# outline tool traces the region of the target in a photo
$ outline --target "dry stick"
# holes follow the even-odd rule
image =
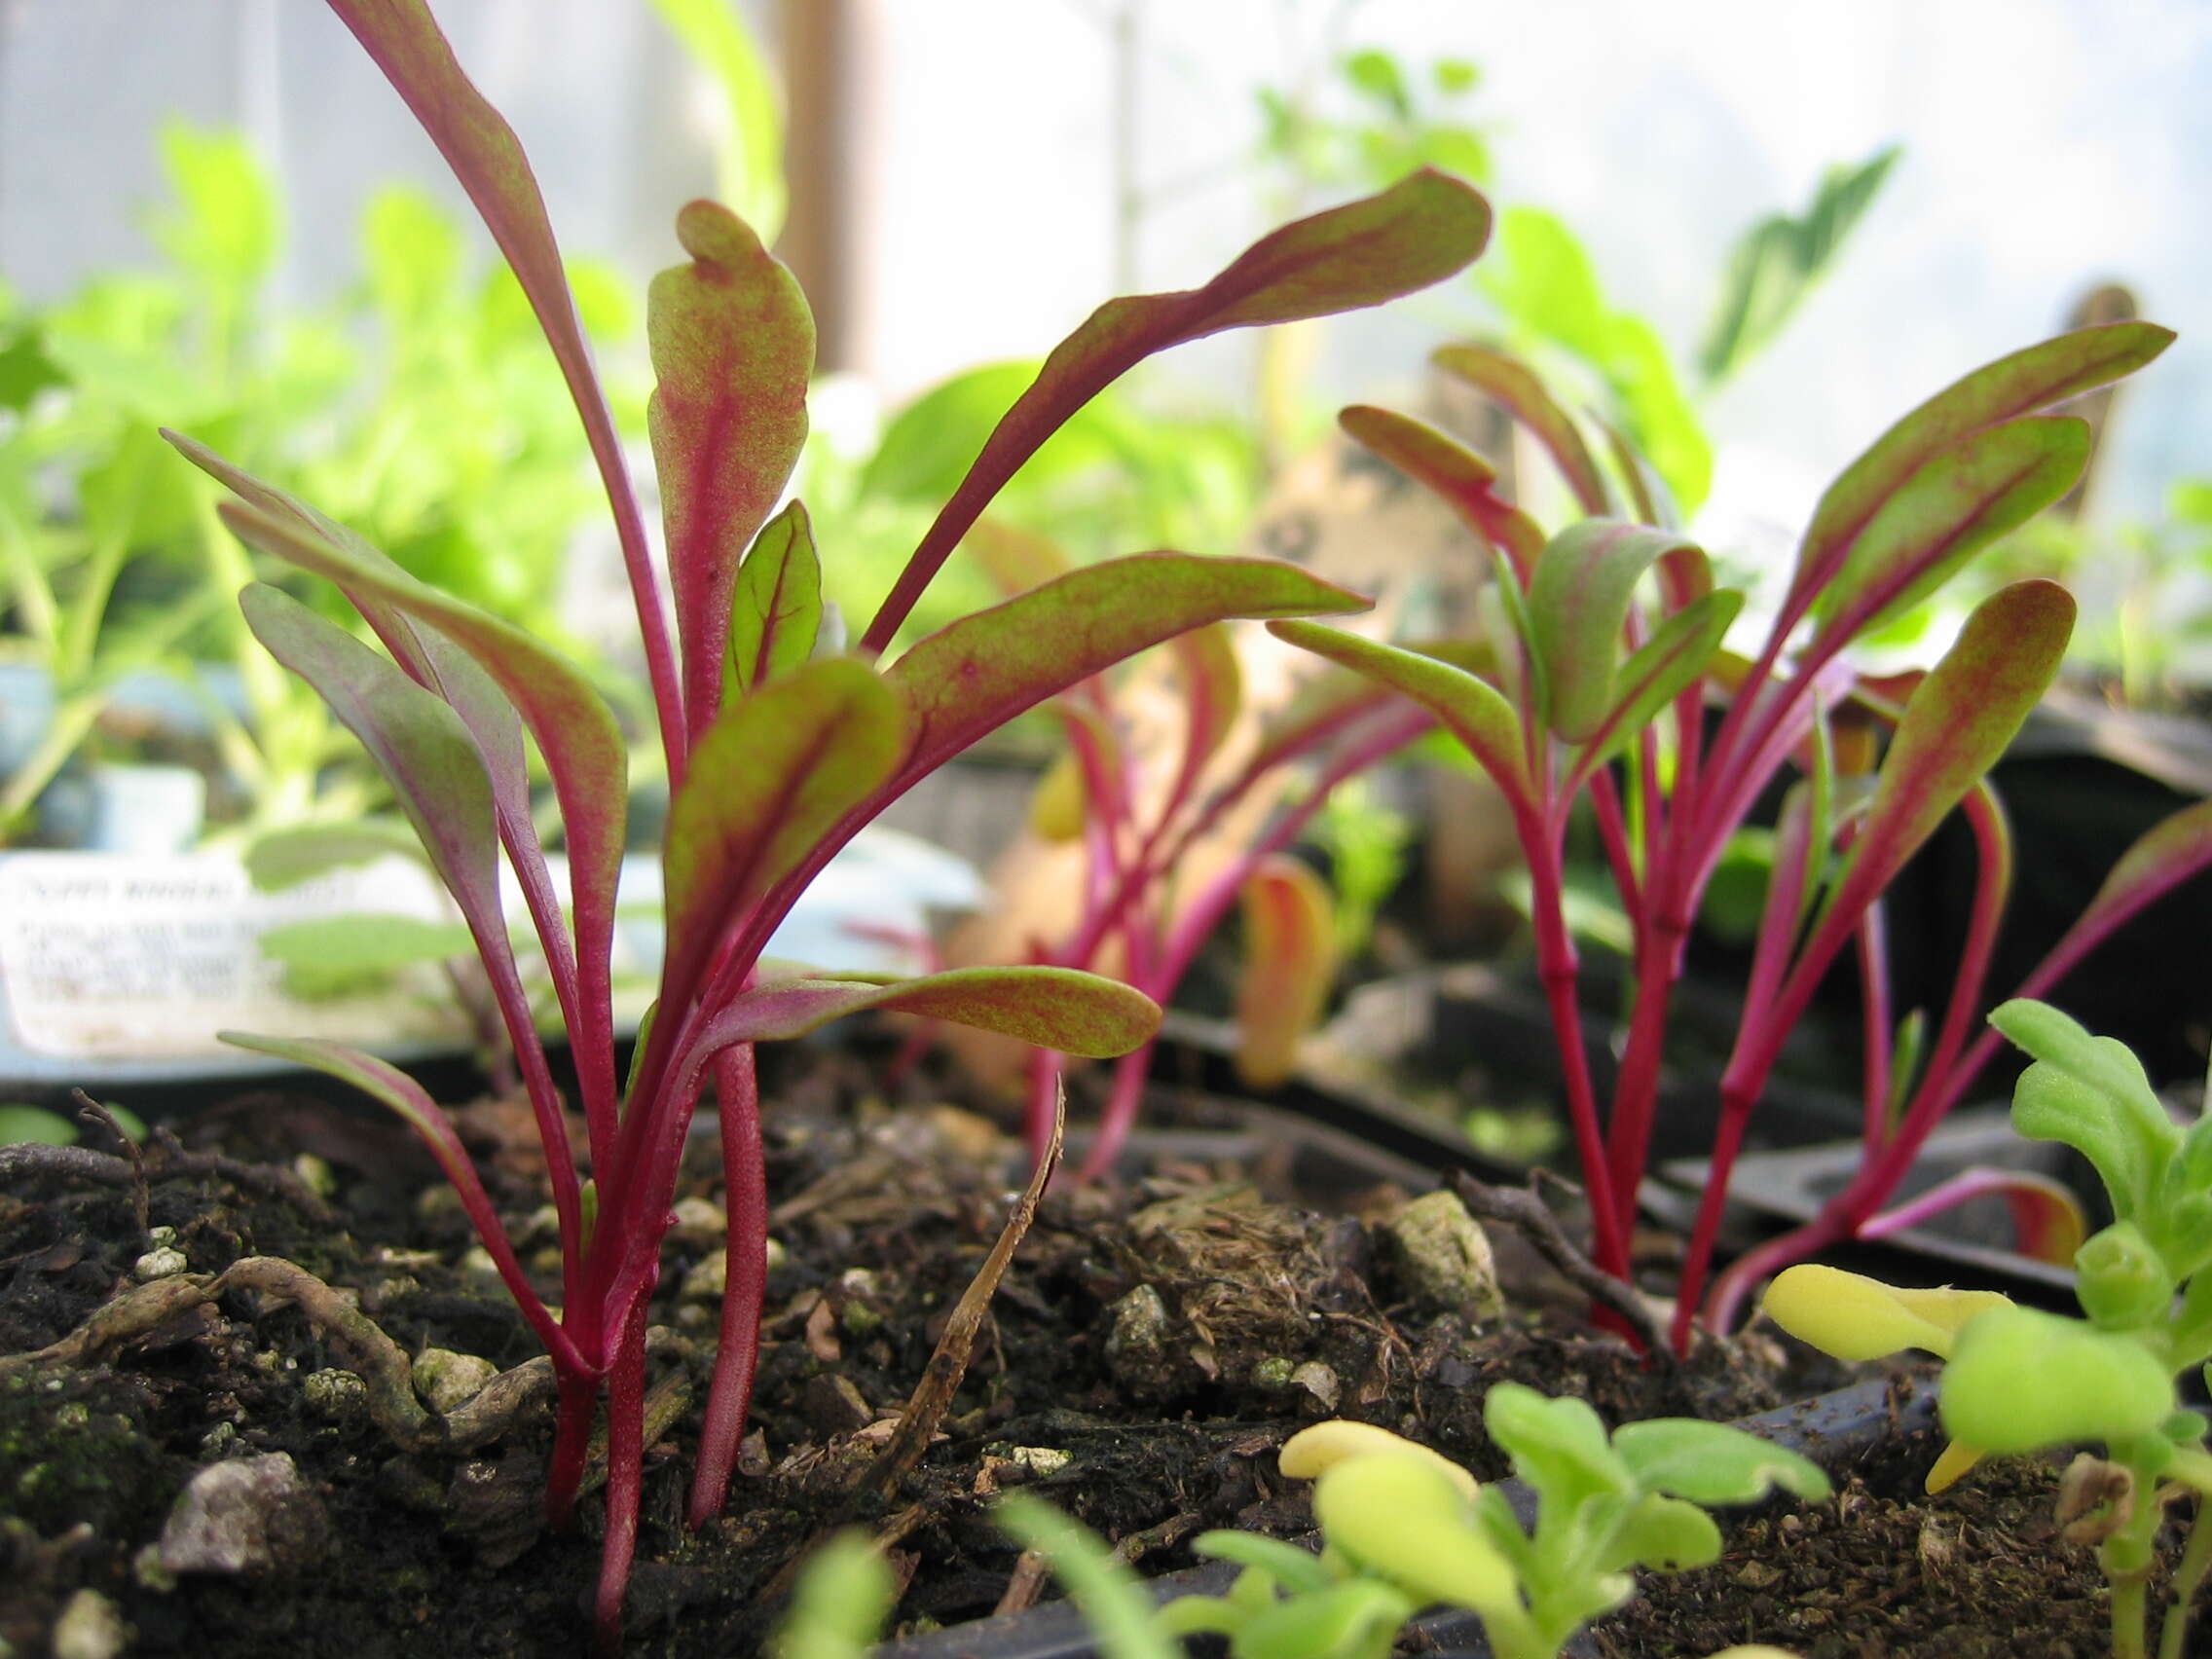
[[[145,1177],[157,1180],[175,1174],[213,1174],[240,1187],[281,1198],[317,1225],[334,1226],[338,1218],[330,1206],[288,1170],[258,1165],[217,1154],[186,1151],[166,1128],[158,1126],[152,1132],[155,1156],[141,1163],[138,1149],[130,1146],[130,1158],[102,1153],[84,1147],[24,1143],[0,1147],[0,1182],[22,1176],[46,1175],[106,1186],[133,1186]]]
[[[1533,1191],[1491,1186],[1462,1170],[1455,1172],[1453,1190],[1478,1218],[1502,1222],[1520,1232],[1553,1268],[1580,1289],[1629,1321],[1649,1353],[1670,1365],[1675,1361],[1665,1321],[1635,1286],[1602,1270],[1568,1238],[1552,1210]]]
[[[113,1113],[105,1104],[93,1099],[82,1089],[72,1089],[80,1119],[102,1125],[123,1149],[123,1155],[129,1166],[134,1219],[141,1238],[150,1238],[150,1199],[143,1156],[135,1141],[125,1131]]]

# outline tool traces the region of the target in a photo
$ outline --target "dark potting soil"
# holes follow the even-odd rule
[[[1354,1214],[1318,1215],[1228,1165],[1164,1165],[1127,1190],[1051,1195],[1006,1279],[940,1440],[889,1498],[854,1495],[957,1301],[1005,1220],[1017,1162],[985,1120],[919,1099],[895,1112],[867,1093],[874,1072],[835,1052],[814,1051],[770,1092],[769,1169],[775,1246],[754,1425],[726,1513],[696,1534],[680,1521],[717,1320],[716,1149],[703,1140],[667,1249],[651,1375],[668,1418],[651,1440],[628,1627],[633,1653],[721,1656],[753,1652],[772,1615],[763,1591],[827,1528],[857,1523],[883,1536],[904,1585],[899,1621],[948,1623],[993,1610],[1016,1558],[986,1518],[994,1492],[1028,1484],[1098,1530],[1150,1571],[1189,1565],[1185,1539],[1212,1526],[1306,1527],[1305,1489],[1275,1474],[1273,1449],[1302,1422],[1342,1414],[1406,1428],[1488,1477],[1502,1471],[1479,1425],[1486,1386],[1506,1377],[1588,1398],[1608,1420],[1672,1413],[1729,1418],[1777,1402],[1776,1355],[1754,1344],[1692,1366],[1648,1368],[1582,1324],[1579,1302],[1502,1238],[1499,1255],[1522,1287],[1514,1317],[1477,1329],[1459,1310],[1416,1306],[1369,1220],[1391,1200],[1377,1193]],[[537,1508],[550,1412],[537,1403],[470,1452],[407,1450],[366,1409],[345,1341],[267,1284],[108,1329],[149,1243],[130,1190],[55,1170],[0,1181],[0,1357],[83,1338],[74,1364],[0,1363],[0,1636],[17,1654],[47,1652],[57,1618],[89,1616],[81,1590],[106,1598],[131,1631],[130,1652],[370,1659],[436,1647],[451,1658],[582,1652],[599,1547],[591,1499],[578,1536],[545,1534]],[[402,1126],[291,1095],[259,1094],[201,1118],[183,1131],[193,1156],[152,1155],[144,1219],[202,1276],[249,1257],[282,1257],[340,1293],[410,1356],[436,1346],[516,1367],[536,1346],[495,1279],[469,1263],[474,1236],[427,1157]],[[207,1464],[281,1452],[299,1476],[258,1556],[242,1572],[166,1571],[158,1545],[186,1482]],[[527,1111],[481,1105],[458,1116],[513,1236],[552,1290],[558,1260]],[[304,1152],[333,1175],[327,1208],[288,1173]]]

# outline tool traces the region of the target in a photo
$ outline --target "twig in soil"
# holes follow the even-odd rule
[[[860,1492],[889,1492],[918,1460],[951,1403],[968,1367],[976,1338],[996,1289],[1035,1216],[1037,1206],[1059,1160],[1064,1126],[1064,1086],[1056,1097],[1051,1130],[1026,1189],[1014,1204],[1001,1235],[952,1311],[925,1372],[903,1412],[900,1423],[882,1452],[857,1482]]]
[[[1668,1366],[1675,1362],[1666,1321],[1638,1288],[1602,1270],[1569,1239],[1551,1209],[1534,1191],[1492,1186],[1461,1170],[1454,1172],[1453,1190],[1478,1218],[1502,1222],[1520,1232],[1547,1262],[1578,1288],[1627,1320],[1649,1354]]]
[[[1045,1556],[1036,1550],[1024,1550],[1018,1556],[1000,1598],[994,1607],[992,1617],[1002,1617],[1028,1610],[1037,1601],[1050,1578],[1051,1568]]]
[[[99,1307],[75,1330],[43,1349],[0,1357],[0,1378],[49,1368],[83,1368],[93,1366],[146,1337],[175,1317],[211,1300],[214,1285],[206,1275],[174,1274],[130,1287]],[[49,1147],[47,1151],[74,1151],[83,1149]]]
[[[247,1257],[236,1262],[214,1284],[215,1295],[243,1289],[294,1303],[364,1381],[370,1419],[394,1441],[407,1450],[428,1449],[444,1444],[444,1420],[424,1406],[414,1392],[410,1360],[397,1344],[346,1297],[298,1265],[278,1257]]]
[[[214,1174],[241,1188],[283,1200],[318,1226],[337,1226],[338,1217],[328,1204],[289,1169],[249,1162],[219,1154],[187,1151],[166,1125],[157,1125],[150,1135],[162,1157],[154,1171],[157,1178],[172,1173]]]
[[[176,1174],[213,1174],[243,1189],[281,1198],[318,1226],[335,1227],[338,1220],[335,1211],[290,1171],[251,1163],[217,1154],[187,1151],[164,1125],[152,1130],[155,1157],[146,1160],[134,1145],[128,1158],[81,1147],[25,1143],[0,1147],[0,1182],[24,1175],[46,1175],[104,1186],[132,1187],[135,1213],[142,1234],[147,1224],[144,1183]]]
[[[102,1125],[122,1149],[122,1155],[129,1166],[134,1218],[141,1240],[150,1238],[150,1200],[143,1155],[136,1143],[125,1130],[109,1108],[80,1088],[72,1091],[80,1119]]]

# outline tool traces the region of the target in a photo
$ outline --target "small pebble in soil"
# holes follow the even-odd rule
[[[1381,1234],[1402,1288],[1418,1309],[1461,1314],[1478,1328],[1502,1317],[1504,1307],[1489,1238],[1456,1193],[1442,1188],[1411,1200],[1382,1225]]]
[[[185,1253],[171,1246],[161,1246],[146,1252],[138,1257],[133,1264],[131,1276],[140,1282],[147,1282],[184,1272],[190,1265]]]
[[[702,1258],[684,1275],[678,1295],[684,1302],[696,1302],[720,1299],[726,1290],[726,1258],[721,1252],[716,1252]]]
[[[366,1415],[368,1396],[366,1383],[357,1374],[344,1369],[326,1368],[311,1374],[302,1381],[302,1395],[308,1407],[326,1419],[343,1424],[358,1421]]]
[[[416,1393],[439,1414],[451,1414],[478,1394],[498,1373],[496,1365],[480,1356],[433,1346],[424,1348],[412,1363],[411,1378]]]
[[[53,1629],[50,1642],[54,1659],[113,1659],[125,1651],[133,1635],[115,1604],[94,1590],[87,1588],[76,1591],[64,1607]]]
[[[169,1514],[160,1540],[161,1562],[171,1572],[258,1576],[293,1572],[313,1565],[322,1554],[328,1538],[328,1521],[319,1498],[306,1483],[288,1454],[276,1453],[211,1464],[195,1474]]]

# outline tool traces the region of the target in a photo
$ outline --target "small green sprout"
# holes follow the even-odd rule
[[[1283,1472],[1315,1480],[1313,1506],[1326,1545],[1318,1558],[1288,1544],[1236,1531],[1210,1531],[1194,1541],[1197,1552],[1246,1567],[1226,1596],[1182,1598],[1161,1609],[1160,1628],[1173,1635],[1215,1632],[1230,1637],[1233,1659],[1383,1659],[1404,1620],[1425,1605],[1448,1604],[1475,1611],[1498,1659],[1550,1659],[1584,1623],[1623,1604],[1633,1592],[1633,1567],[1679,1569],[1716,1560],[1722,1542],[1706,1507],[1756,1501],[1777,1486],[1811,1499],[1828,1495],[1827,1477],[1810,1461],[1736,1428],[1689,1419],[1658,1419],[1625,1425],[1610,1436],[1587,1403],[1499,1382],[1485,1400],[1486,1427],[1539,1497],[1534,1531],[1525,1531],[1506,1495],[1431,1451],[1371,1425],[1332,1420],[1304,1429],[1281,1449]],[[1774,1649],[1730,1649],[1740,1659]]]
[[[1939,1415],[1953,1442],[1927,1478],[1928,1491],[1941,1491],[1984,1455],[2033,1454],[2086,1441],[2103,1445],[2104,1458],[2078,1457],[2059,1494],[2069,1537],[2095,1543],[2112,1587],[2113,1653],[2120,1659],[2146,1656],[2157,1535],[2170,1501],[2185,1495],[2212,1496],[2212,1460],[2204,1417],[2182,1407],[2175,1379],[2212,1357],[2212,1118],[2175,1124],[2131,1051],[2114,1039],[2094,1037],[2057,1009],[2018,999],[1993,1012],[1991,1023],[2035,1059],[2017,1083],[2011,1120],[2022,1135],[2072,1145],[2097,1169],[2116,1219],[2083,1242],[2074,1259],[2083,1319],[2018,1307],[1995,1292],[1899,1289],[1815,1264],[1789,1268],[1766,1291],[1765,1309],[1788,1331],[1840,1358],[1862,1361],[1912,1346],[1945,1359]],[[2157,1651],[2161,1659],[2181,1659],[2193,1602],[2212,1566],[2212,1531],[2193,1519]]]

